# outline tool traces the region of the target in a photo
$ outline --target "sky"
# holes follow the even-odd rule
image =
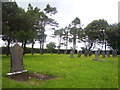
[[[83,28],[87,26],[87,24],[88,24],[94,20],[103,19],[108,20],[106,21],[110,24],[117,23],[118,21],[118,4],[119,0],[33,0],[35,1],[31,0],[15,0],[20,8],[21,6],[22,8],[27,10],[28,3],[31,3],[32,5],[32,6],[36,7],[36,6],[40,8],[41,10],[45,8],[48,3],[52,6],[57,8],[58,13],[57,13],[51,18],[54,18],[59,24],[59,28],[63,28],[69,24],[77,17],[79,17],[81,21],[81,24]],[[48,42],[45,43],[49,43],[51,41],[55,41],[57,45],[58,44],[57,39],[58,38],[52,38],[48,37],[47,40]],[[79,44],[77,42],[77,47],[79,48],[84,46],[84,44],[83,43]],[[50,31],[48,31],[45,33],[50,35],[53,33]],[[36,42],[35,47],[39,48],[39,46]],[[72,44],[69,44],[69,46],[70,48]],[[29,44],[28,46],[30,46]]]

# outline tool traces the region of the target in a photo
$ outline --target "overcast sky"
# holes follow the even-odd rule
[[[15,0],[19,6],[25,9],[27,9],[28,3],[31,3],[32,5],[32,6],[36,7],[36,6],[40,8],[41,10],[45,8],[48,3],[52,6],[57,8],[58,13],[52,17],[59,23],[59,28],[65,27],[66,26],[71,23],[71,21],[75,19],[77,17],[79,17],[81,21],[81,23],[83,26],[84,27],[92,21],[94,20],[103,19],[107,20],[109,24],[117,23],[118,21],[118,4],[119,0],[33,0],[35,1],[31,0]],[[56,39],[50,39],[49,41],[53,41],[54,40],[56,41]],[[39,45],[35,45],[35,47],[39,47]],[[80,46],[78,45],[77,45],[78,47]],[[46,42],[48,43],[50,42]]]

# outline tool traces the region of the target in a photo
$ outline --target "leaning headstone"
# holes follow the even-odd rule
[[[105,58],[105,52],[103,50],[102,54],[102,58]]]
[[[81,57],[82,53],[81,51],[78,51],[78,57]]]
[[[19,44],[15,44],[11,49],[10,51],[11,53],[11,57],[10,55],[11,62],[10,73],[6,74],[9,75],[10,75],[18,73],[27,72],[27,70],[24,70],[23,61],[23,51],[22,47],[19,46]]]
[[[70,58],[74,58],[74,52],[72,51],[70,51]]]
[[[113,50],[112,52],[112,56],[115,57],[117,57],[117,51]]]
[[[106,53],[107,57],[110,57],[110,54],[108,50]]]

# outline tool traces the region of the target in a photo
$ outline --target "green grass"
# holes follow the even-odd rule
[[[34,79],[31,79],[26,82],[19,82],[12,80],[7,77],[6,78],[6,74],[10,72],[10,58],[4,55],[2,57],[2,87],[5,88],[118,88],[118,58],[112,58],[114,57],[106,58],[99,58],[103,60],[109,60],[107,61],[93,61],[94,55],[91,57],[84,57],[83,54],[81,58],[76,57],[78,56],[76,54],[75,58],[70,58],[70,56],[69,55],[59,54],[61,55],[53,54],[47,54],[41,55],[37,54],[33,55],[28,54],[23,57],[24,63],[24,68],[30,72],[30,73],[34,73],[33,72],[45,74],[58,76],[59,77],[51,80],[39,81],[38,81]]]

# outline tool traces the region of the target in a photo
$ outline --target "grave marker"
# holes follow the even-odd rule
[[[70,51],[70,58],[74,58],[74,52],[72,51]]]
[[[102,58],[105,58],[105,52],[103,50],[102,54]]]
[[[15,44],[11,49],[10,51],[11,55],[10,56],[11,64],[10,69],[10,73],[6,74],[9,75],[10,75],[18,73],[27,72],[27,70],[24,70],[23,59],[23,51],[22,47],[19,46],[19,44]]]

